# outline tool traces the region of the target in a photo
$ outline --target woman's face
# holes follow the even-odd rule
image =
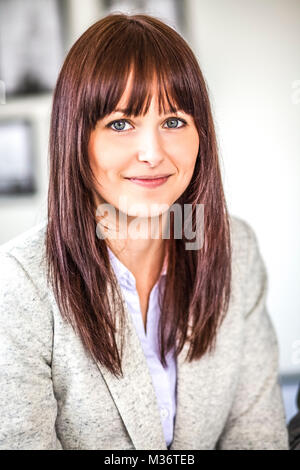
[[[147,114],[136,118],[125,116],[121,111],[116,111],[99,121],[90,136],[88,151],[91,168],[97,180],[97,191],[105,202],[130,216],[148,217],[163,213],[181,196],[191,181],[198,152],[199,144],[199,136],[192,116],[180,111],[176,114],[158,115],[157,94],[155,93],[152,98],[151,104]],[[163,184],[153,187],[138,184],[128,179],[140,176],[154,177],[158,175],[170,175]],[[116,109],[124,109],[128,94],[129,84]],[[157,204],[166,206],[164,210],[158,209]]]

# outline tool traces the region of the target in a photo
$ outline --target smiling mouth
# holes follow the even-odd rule
[[[127,179],[140,179],[138,180],[144,179],[151,180],[155,179],[159,179],[171,176],[171,174],[162,174],[158,175],[152,176],[143,175],[141,176],[125,177]]]
[[[132,182],[141,186],[152,188],[157,187],[165,183],[171,175],[165,175],[167,176],[160,177],[156,177],[148,178],[143,177],[125,178],[129,181]]]

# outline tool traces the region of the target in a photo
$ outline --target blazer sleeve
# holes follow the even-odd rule
[[[266,306],[266,299],[268,287],[268,279],[265,265],[260,253],[256,236],[249,224],[243,221],[246,229],[248,244],[247,262],[243,280],[243,292],[245,304],[244,317],[243,349],[238,382],[232,407],[225,426],[217,444],[217,449],[284,450],[289,450],[285,413],[278,375],[279,371],[279,347],[275,330]]]
[[[39,297],[39,293],[25,270],[15,257],[6,252],[0,252],[0,414],[1,418],[0,431],[0,449],[13,450],[60,450],[62,446],[56,434],[55,425],[57,410],[57,404],[54,394],[51,376],[51,366],[53,331],[51,311]]]

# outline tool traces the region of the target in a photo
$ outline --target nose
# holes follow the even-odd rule
[[[149,130],[141,135],[141,139],[138,152],[138,161],[144,161],[149,163],[151,167],[156,167],[162,162],[165,157],[164,150],[161,142],[159,137],[155,131],[151,132]]]

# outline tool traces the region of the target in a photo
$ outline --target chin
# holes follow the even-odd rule
[[[152,204],[135,203],[136,207],[132,206],[129,211],[128,209],[128,215],[134,215],[140,217],[156,217],[169,210],[170,204],[159,202],[155,203],[155,202],[150,203]],[[139,205],[140,207],[137,206]]]

